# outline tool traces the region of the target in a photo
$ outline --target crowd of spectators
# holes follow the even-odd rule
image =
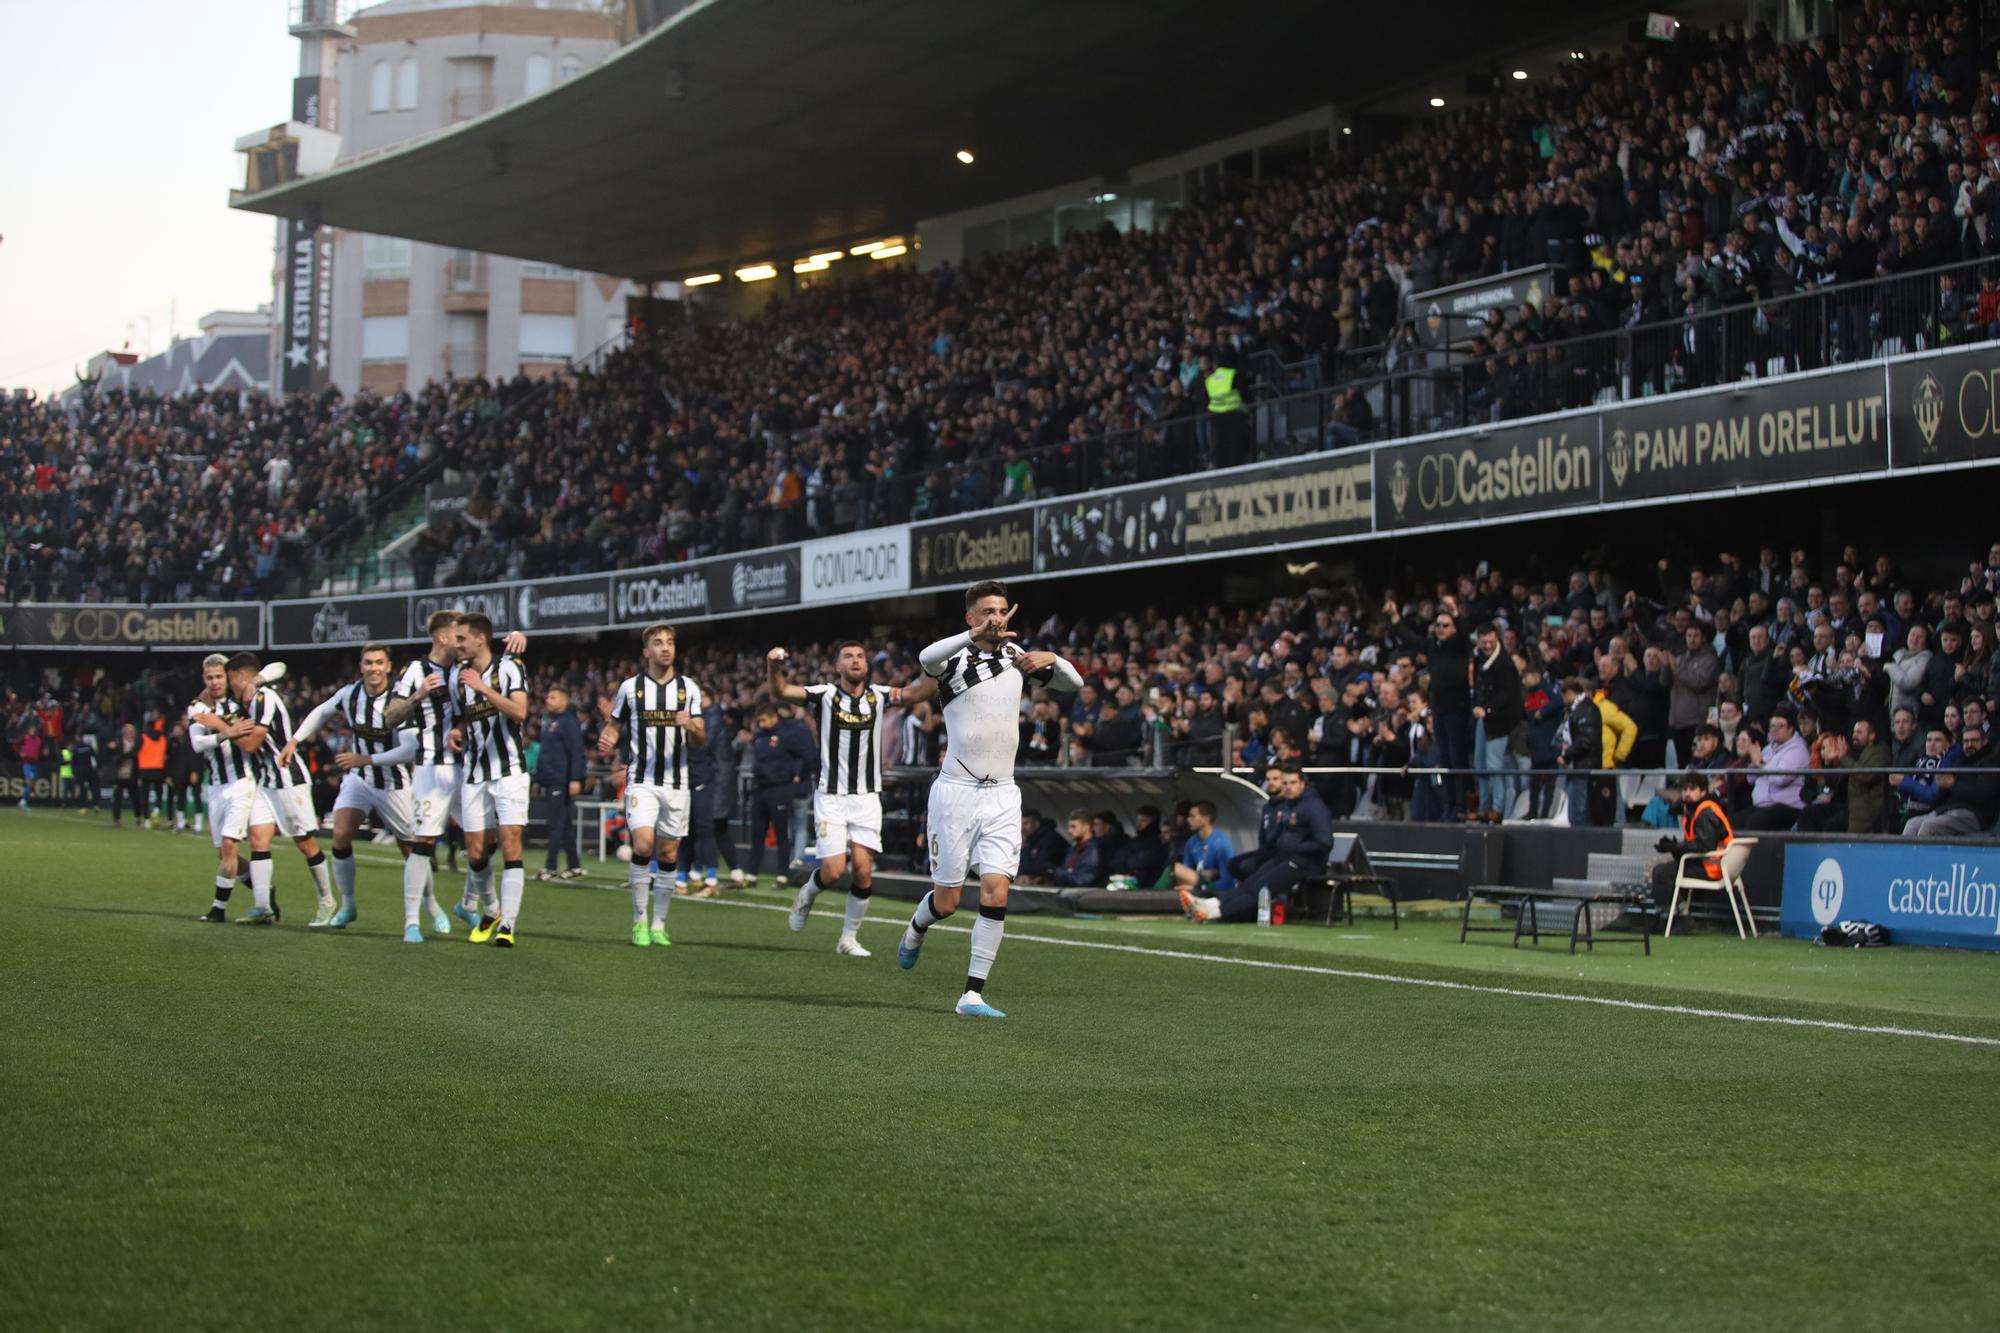
[[[1063,651],[1085,677],[1079,692],[1024,697],[1018,758],[1021,765],[1232,767],[1260,781],[1290,763],[1323,770],[1309,780],[1332,817],[1428,820],[1564,819],[1572,825],[1632,820],[1671,825],[1675,772],[1691,767],[1714,773],[1718,795],[1740,828],[1969,834],[2000,820],[2000,751],[1989,746],[2000,676],[1995,617],[2000,541],[1951,579],[1916,583],[1888,556],[1846,547],[1830,560],[1769,548],[1701,563],[1586,563],[1556,581],[1484,565],[1401,590],[1326,585],[1261,603],[1047,619],[1024,628],[1025,641]],[[18,759],[30,734],[40,762],[88,748],[90,767],[113,792],[125,778],[131,738],[171,732],[196,683],[192,656],[183,671],[121,680],[96,664],[54,668],[6,697],[7,736]],[[733,781],[756,730],[786,728],[799,766],[774,779],[803,801],[817,751],[804,721],[767,708],[767,642],[689,629],[679,663],[721,709],[724,782]],[[618,681],[635,669],[636,657],[531,642],[527,659],[536,696],[562,684],[591,740]],[[893,710],[884,729],[884,764],[935,767],[950,745],[938,709],[922,704]],[[1138,875],[1154,867],[1112,855],[1133,833],[1108,816],[1096,854],[1052,857],[1048,877]],[[929,625],[872,643],[875,679],[891,686],[912,681]],[[283,687],[302,711],[346,677],[346,661],[324,655],[295,669]],[[797,678],[829,670],[834,644],[791,644]],[[1187,811],[1154,812],[1148,837],[1187,834]],[[921,835],[921,783],[904,785],[900,798]],[[330,754],[313,750],[309,762],[331,776]],[[1424,773],[1430,767],[1485,770],[1482,775]]]
[[[387,398],[100,395],[60,404],[16,397],[0,408],[0,584],[9,598],[162,600],[265,595],[354,520],[381,517],[402,481],[436,461],[475,481],[461,531],[415,550],[418,582],[540,577],[653,562],[940,514],[1240,458],[1244,432],[1193,428],[1209,414],[1208,376],[1220,365],[1280,388],[1423,362],[1403,298],[1442,284],[1553,261],[1568,276],[1540,305],[1497,312],[1452,375],[1464,411],[1499,418],[1590,398],[1603,369],[1556,343],[1687,314],[1737,312],[1700,337],[1661,336],[1638,373],[1666,389],[1734,373],[1725,362],[1811,364],[1878,351],[1885,337],[1981,337],[2000,326],[2000,290],[1989,279],[1927,278],[1919,315],[1857,294],[1827,322],[1795,319],[1767,299],[1984,257],[2000,246],[2000,78],[1963,4],[1866,6],[1839,36],[1779,45],[1765,30],[1699,33],[1574,62],[1544,81],[1505,86],[1484,104],[1410,125],[1384,142],[1255,181],[1225,181],[1150,231],[1099,230],[926,273],[874,264],[863,277],[806,289],[744,322],[692,323],[651,335],[558,383],[458,381]],[[1325,442],[1345,444],[1383,430],[1375,396],[1352,387],[1334,395]]]

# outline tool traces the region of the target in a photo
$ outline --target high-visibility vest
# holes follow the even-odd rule
[[[1241,395],[1234,387],[1236,372],[1233,368],[1220,367],[1207,376],[1204,382],[1209,411],[1213,413],[1240,412],[1245,410]]]
[[[60,756],[60,777],[66,781],[74,778],[73,766],[73,753],[69,747],[63,747]]]
[[[138,767],[142,770],[160,770],[165,768],[167,741],[165,735],[142,734],[138,752]]]
[[[1712,810],[1723,825],[1724,832],[1715,854],[1727,849],[1733,841],[1733,829],[1722,806],[1712,799],[1705,799],[1683,817],[1683,832],[1685,840],[1691,843],[1697,837],[1696,824],[1703,810]],[[1721,878],[1717,856],[1704,857],[1697,863],[1701,873],[1706,879],[1715,880]]]

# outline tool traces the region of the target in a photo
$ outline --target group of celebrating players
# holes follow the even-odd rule
[[[282,918],[273,885],[271,845],[283,833],[305,858],[319,901],[311,927],[341,929],[357,919],[353,841],[371,815],[403,852],[404,941],[422,944],[424,919],[442,936],[457,915],[475,942],[514,947],[525,884],[522,846],[531,795],[522,739],[529,701],[518,632],[499,642],[487,616],[441,609],[427,623],[431,648],[394,678],[390,648],[374,642],[361,649],[358,680],[335,690],[295,727],[275,684],[283,670],[246,652],[203,660],[203,691],[186,710],[192,744],[207,766],[208,820],[218,856],[213,903],[200,920],[221,923],[236,882],[248,879],[255,903],[239,923],[269,926]],[[923,678],[904,690],[872,683],[866,647],[854,640],[839,647],[834,680],[802,687],[786,680],[784,648],[767,655],[771,698],[814,708],[823,760],[813,802],[819,865],[794,899],[788,924],[803,931],[818,894],[847,881],[838,953],[869,958],[858,940],[882,844],[880,719],[887,708],[936,698],[943,707],[949,750],[928,799],[931,887],[911,918],[897,950],[901,968],[915,967],[929,927],[956,912],[964,885],[977,880],[980,904],[958,1014],[1002,1018],[983,992],[1003,934],[1007,896],[1019,862],[1021,799],[1012,771],[1023,692],[1039,687],[1073,692],[1082,682],[1075,667],[1057,654],[1020,648],[1004,584],[987,580],[966,591],[965,630],[922,649]],[[597,749],[624,772],[633,945],[668,946],[667,916],[695,789],[690,748],[706,742],[701,686],[677,670],[675,627],[656,623],[641,632],[641,668],[619,686]],[[319,848],[309,775],[296,750],[336,716],[346,719],[356,744],[334,758],[344,772],[333,810],[331,859]],[[463,830],[468,868],[461,900],[447,916],[435,893],[435,849],[451,820]],[[491,863],[496,846],[502,863],[497,893]]]

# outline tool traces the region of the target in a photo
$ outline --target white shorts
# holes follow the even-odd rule
[[[829,794],[815,791],[813,798],[813,816],[816,839],[816,855],[821,859],[847,855],[851,843],[878,853],[881,849],[882,809],[879,794]]]
[[[433,841],[445,834],[448,820],[458,817],[457,802],[460,789],[461,770],[455,765],[416,765],[412,770],[411,801],[412,809],[411,824],[414,837]]]
[[[355,810],[365,815],[374,815],[380,825],[399,841],[409,842],[414,827],[412,794],[409,788],[377,788],[364,776],[362,770],[350,770],[343,778],[334,806],[334,811]]]
[[[1017,873],[1020,852],[1021,793],[1013,782],[989,786],[939,780],[934,781],[929,798],[929,844],[932,882],[950,888],[986,874],[1001,874],[1011,878]]]
[[[313,805],[310,787],[302,784],[285,788],[255,787],[250,818],[251,826],[275,825],[283,837],[297,839],[315,834],[320,823]]]
[[[652,828],[660,835],[676,839],[684,838],[688,832],[692,787],[675,788],[659,785],[630,783],[626,789],[624,806],[629,830]]]
[[[239,841],[246,839],[256,788],[255,784],[248,776],[227,783],[209,784],[204,793],[207,814],[213,844],[219,848],[224,837]]]
[[[464,832],[473,833],[511,826],[520,827],[526,825],[530,795],[530,781],[527,773],[517,773],[486,781],[464,781],[459,790],[459,822]]]

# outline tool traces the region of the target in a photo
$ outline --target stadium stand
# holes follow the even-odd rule
[[[752,547],[1239,461],[1252,447],[1243,431],[1208,426],[1207,374],[1229,365],[1254,403],[1303,393],[1258,451],[1317,448],[1990,336],[2000,325],[2000,289],[1975,266],[2000,246],[2000,78],[1975,48],[1964,7],[1882,6],[1857,15],[1846,41],[1779,45],[1764,32],[1710,33],[1585,61],[1473,110],[1413,126],[1370,152],[1260,183],[1228,182],[1154,232],[1101,231],[928,273],[890,271],[801,293],[743,324],[686,328],[643,340],[558,385],[453,383],[394,398],[282,403],[114,394],[69,405],[10,402],[0,437],[1,579],[10,595],[75,600],[270,595],[332,542],[388,514],[417,481],[448,467],[478,480],[464,529],[448,549],[425,549],[422,569],[444,583],[545,576]],[[1461,356],[1429,347],[1405,307],[1414,292],[1553,260],[1570,276],[1541,306],[1494,312]]]

